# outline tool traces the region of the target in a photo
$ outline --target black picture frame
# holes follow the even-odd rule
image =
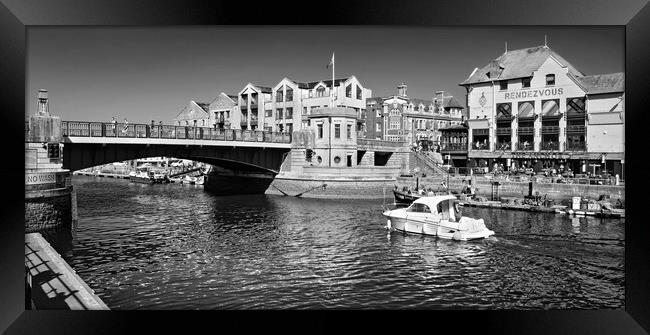
[[[647,141],[643,137],[648,117],[645,107],[649,101],[648,61],[650,57],[650,7],[645,0],[610,1],[606,0],[554,1],[521,0],[517,1],[374,2],[327,1],[316,4],[316,10],[307,2],[269,2],[261,3],[164,0],[114,1],[84,0],[37,1],[33,0],[0,0],[0,98],[5,125],[0,133],[4,144],[4,161],[0,168],[5,194],[0,215],[0,330],[12,334],[39,333],[71,333],[106,334],[179,329],[184,333],[199,331],[204,327],[211,332],[258,329],[262,330],[298,328],[307,333],[315,330],[407,331],[413,327],[429,332],[446,329],[451,332],[534,334],[643,334],[650,330],[650,245],[647,223],[642,219],[645,181],[640,171],[645,168],[643,158]],[[405,25],[445,26],[464,25],[613,25],[625,27],[626,49],[626,181],[625,310],[497,311],[409,311],[300,313],[162,312],[129,312],[25,311],[24,292],[24,205],[20,195],[24,192],[22,158],[25,153],[15,140],[21,136],[26,108],[26,29],[32,26],[61,25],[170,25],[279,24]]]

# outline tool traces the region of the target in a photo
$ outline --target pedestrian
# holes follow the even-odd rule
[[[117,122],[115,117],[113,115],[112,119],[111,124],[112,122],[112,129],[115,136],[117,136]]]
[[[122,130],[122,133],[125,134],[127,133],[128,125],[128,121],[126,117],[124,120],[124,126]]]

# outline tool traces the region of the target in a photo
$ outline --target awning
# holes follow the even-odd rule
[[[519,118],[533,118],[534,116],[534,105],[530,102],[523,102],[519,104],[518,113]]]
[[[475,129],[485,129],[489,128],[489,123],[487,119],[470,119],[468,121],[470,128]]]

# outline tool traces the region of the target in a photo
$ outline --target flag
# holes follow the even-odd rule
[[[329,66],[334,64],[335,61],[334,52],[330,61],[326,67],[327,68],[329,68]]]

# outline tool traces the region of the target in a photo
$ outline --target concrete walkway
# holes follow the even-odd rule
[[[25,235],[25,261],[27,286],[26,299],[31,300],[31,309],[44,310],[50,309],[73,310],[109,310],[107,306],[61,257],[42,236],[40,233],[30,233]]]

